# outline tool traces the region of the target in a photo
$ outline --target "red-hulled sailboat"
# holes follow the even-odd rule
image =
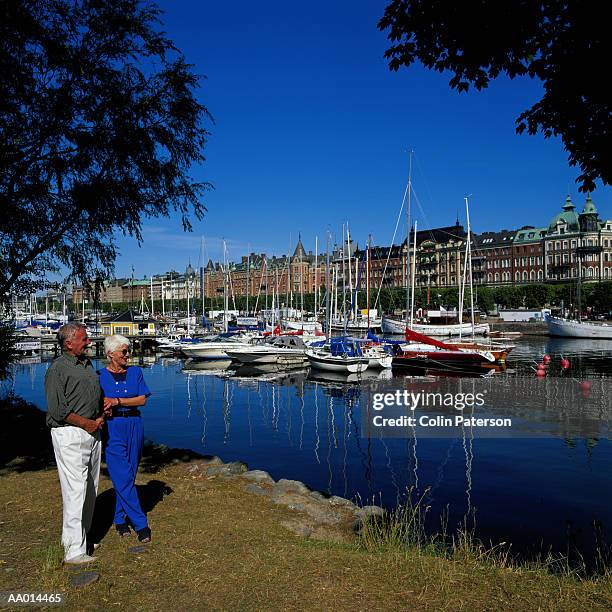
[[[392,368],[421,369],[443,371],[460,371],[489,370],[494,369],[505,362],[507,356],[513,347],[490,344],[480,344],[475,342],[445,343],[406,328],[406,344],[399,345],[393,359]]]

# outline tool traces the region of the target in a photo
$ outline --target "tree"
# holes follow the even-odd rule
[[[204,124],[212,119],[207,110],[194,96],[200,80],[172,42],[158,29],[160,10],[154,5],[133,0],[19,0],[1,3],[0,20],[0,196],[0,304],[6,305],[9,292],[29,291],[38,286],[45,275],[64,266],[80,282],[111,274],[116,253],[112,237],[116,231],[140,240],[143,218],[180,214],[184,229],[191,229],[189,215],[201,218],[206,210],[201,198],[210,185],[190,178],[190,167],[204,161],[203,150],[208,134]]]
[[[426,68],[453,73],[449,86],[461,92],[472,86],[480,91],[502,73],[511,78],[526,76],[540,79],[544,87],[543,98],[519,116],[516,122],[516,132],[541,133],[546,137],[559,135],[569,156],[570,165],[578,165],[582,172],[578,179],[581,191],[594,191],[596,178],[609,185],[612,179],[612,154],[610,148],[612,107],[605,83],[610,52],[608,4],[578,0],[554,1],[520,0],[502,2],[497,0],[391,0],[378,25],[380,30],[389,29],[388,38],[392,44],[385,53],[391,69],[396,71],[402,66],[408,67],[418,59]]]

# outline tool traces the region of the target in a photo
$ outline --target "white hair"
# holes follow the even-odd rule
[[[66,341],[72,340],[74,336],[78,331],[80,329],[86,329],[86,326],[84,324],[76,322],[69,322],[60,327],[57,334],[57,338],[60,345],[63,348]]]
[[[119,334],[115,334],[106,337],[104,341],[104,346],[105,354],[107,355],[122,346],[126,346],[130,349],[131,344],[130,340],[124,336]]]

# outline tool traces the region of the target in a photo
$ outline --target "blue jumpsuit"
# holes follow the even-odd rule
[[[136,475],[143,448],[144,432],[141,416],[118,416],[123,412],[134,410],[134,408],[113,408],[113,417],[108,420],[108,440],[106,448],[106,462],[116,494],[115,524],[125,524],[129,520],[135,530],[138,531],[148,526],[146,516],[141,507],[135,484]],[[105,396],[111,398],[129,398],[143,395],[147,397],[151,394],[145,382],[141,368],[130,365],[125,374],[115,374],[105,368],[99,371],[101,386]]]

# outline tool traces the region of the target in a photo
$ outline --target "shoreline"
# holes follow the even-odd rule
[[[138,546],[134,537],[127,544],[118,538],[111,526],[114,494],[106,470],[102,470],[96,510],[96,539],[102,543],[96,564],[86,569],[97,577],[86,589],[72,583],[85,572],[62,567],[59,540],[61,525],[61,496],[56,473],[49,456],[50,442],[42,411],[33,405],[15,401],[9,409],[5,401],[1,411],[7,425],[0,434],[0,506],[7,509],[0,566],[3,589],[65,592],[69,610],[123,604],[153,610],[182,606],[188,609],[280,608],[285,609],[426,609],[459,608],[486,609],[519,604],[518,608],[551,609],[580,605],[593,609],[608,609],[612,604],[612,582],[609,576],[579,579],[570,572],[554,574],[546,564],[521,565],[478,544],[459,533],[451,548],[441,546],[441,542],[409,540],[419,532],[398,532],[398,525],[417,515],[386,513],[377,506],[359,507],[349,500],[312,491],[302,482],[284,479],[275,481],[263,470],[251,470],[241,461],[225,463],[217,457],[157,445],[148,446],[137,479],[139,493],[150,518],[154,539],[149,547]],[[27,454],[12,456],[6,438],[14,439],[13,450],[24,449]],[[121,580],[139,574],[143,580]]]

